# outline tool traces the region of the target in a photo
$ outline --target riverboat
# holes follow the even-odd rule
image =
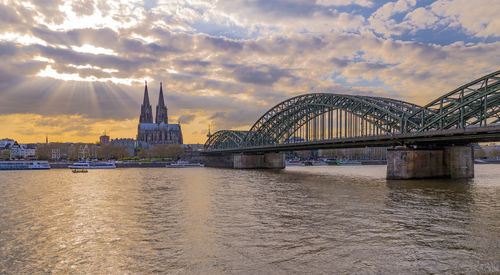
[[[166,165],[167,168],[179,168],[196,167],[204,167],[204,164],[198,163],[190,163],[186,161],[179,161]]]
[[[116,168],[116,166],[114,162],[90,162],[84,161],[86,162],[78,162],[68,166],[68,168],[73,169],[112,169]]]
[[[330,165],[347,166],[358,166],[362,165],[362,162],[353,160],[327,160],[327,164]]]
[[[294,160],[287,160],[286,162],[286,166],[305,166],[304,162],[300,161],[302,160],[292,159]]]
[[[329,164],[325,162],[320,160],[303,160],[305,161],[297,160],[289,160],[291,161],[286,161],[286,166],[325,166]]]
[[[44,170],[49,169],[51,168],[47,161],[0,161],[0,170]]]

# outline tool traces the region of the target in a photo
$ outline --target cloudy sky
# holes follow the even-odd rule
[[[23,142],[42,142],[48,134],[50,141],[96,141],[105,130],[113,137],[135,137],[143,92],[144,80],[148,80],[151,102],[155,110],[161,80],[165,89],[170,122],[181,122],[186,143],[204,143],[208,124],[217,129],[247,129],[267,110],[279,102],[295,95],[316,91],[385,96],[422,104],[478,77],[500,68],[500,3],[496,0],[400,0],[396,1],[350,0],[158,0],[133,1],[79,0],[72,1],[54,0],[20,1],[0,0],[0,138],[8,137]]]

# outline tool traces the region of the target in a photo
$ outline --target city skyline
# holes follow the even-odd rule
[[[161,81],[171,122],[182,124],[184,143],[204,143],[209,123],[213,129],[247,129],[268,109],[291,96],[318,91],[389,97],[422,104],[480,76],[497,70],[500,63],[500,6],[490,1],[460,1],[456,0],[379,2],[367,0],[269,1],[187,1],[141,1],[122,3],[99,1],[52,1],[47,3],[4,1],[0,4],[0,21],[4,27],[0,34],[0,54],[4,60],[0,67],[0,138],[12,138],[22,143],[43,142],[48,134],[50,141],[73,142],[95,142],[105,130],[113,138],[135,138],[142,100],[144,80],[148,81],[150,98],[157,98]]]

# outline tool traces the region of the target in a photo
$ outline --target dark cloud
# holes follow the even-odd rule
[[[247,83],[262,85],[271,85],[276,82],[285,77],[290,78],[295,78],[287,69],[280,69],[276,67],[272,66],[264,66],[254,67],[237,65],[232,74],[239,81]]]
[[[233,41],[229,39],[225,38],[217,37],[213,37],[202,35],[204,36],[199,36],[199,43],[203,45],[200,46],[205,46],[209,48],[210,49],[217,51],[223,51],[235,53],[240,52],[243,48],[243,43],[237,41]]]
[[[254,13],[274,17],[285,17],[289,18],[308,17],[316,13],[321,13],[328,14],[329,10],[323,7],[316,5],[315,1],[305,0],[290,1],[286,0],[258,0],[254,1],[242,0],[231,0],[227,1],[220,1],[218,4],[219,7],[229,11],[238,12]]]
[[[8,58],[9,57],[16,55],[19,53],[19,49],[14,43],[8,42],[3,42],[5,43],[0,43],[0,57],[4,56]]]
[[[156,58],[160,58],[170,53],[178,53],[182,51],[172,45],[166,44],[166,45],[155,43],[151,43],[147,44],[135,39],[121,38],[117,47],[118,52],[124,52],[145,55],[145,54]]]
[[[16,9],[12,7],[6,5],[0,4],[0,22],[7,25],[3,25],[5,26],[9,26],[6,24],[18,24],[22,23],[22,20],[18,13]]]
[[[177,65],[181,67],[206,67],[210,65],[212,63],[210,62],[194,59],[187,60],[185,59],[177,59],[173,62]]]
[[[100,47],[114,49],[116,48],[119,37],[118,33],[108,28],[93,29],[89,28],[77,29],[66,31],[55,31],[43,26],[35,26],[30,29],[32,34],[51,44],[69,46],[75,45],[76,46],[80,46],[84,44],[89,44]]]
[[[135,56],[130,58],[110,55],[98,54],[100,55],[76,52],[72,50],[59,48],[40,46],[33,46],[44,56],[53,59],[58,63],[80,65],[93,64],[91,65],[106,68],[116,68],[122,73],[132,73],[147,68],[151,67],[158,61],[151,57],[145,57]]]
[[[181,115],[178,119],[179,122],[185,124],[187,124],[193,121],[196,117],[195,115],[191,114],[187,114],[185,115]]]
[[[214,114],[210,119],[214,125],[215,130],[226,129],[231,129],[238,128],[244,126],[251,126],[257,121],[260,116],[264,114],[265,110],[259,109],[260,110],[248,109],[244,109],[240,110],[233,110],[228,112],[224,114]]]
[[[336,57],[333,57],[329,59],[329,63],[330,62],[336,65],[337,67],[342,68],[346,67],[351,64],[352,64],[352,60],[340,59]]]
[[[210,115],[210,119],[223,118],[224,118],[226,117],[226,113],[224,112],[218,112],[214,113],[211,117]]]
[[[13,113],[35,113],[45,115],[78,114],[93,118],[118,119],[135,118],[139,114],[141,93],[140,88],[132,89],[126,86],[119,86],[111,83],[89,82],[76,82],[78,81],[67,82],[60,80],[53,80],[41,78],[33,78],[19,83],[9,83],[10,89],[6,91],[0,92],[0,113],[4,114]]]
[[[38,0],[31,3],[35,5],[35,10],[40,13],[44,15],[48,23],[62,24],[66,16],[65,15],[61,10],[60,12],[59,6],[61,6],[64,4],[62,0]]]
[[[90,0],[72,0],[71,4],[72,9],[77,15],[82,16],[88,16],[93,14],[94,12],[94,1]]]

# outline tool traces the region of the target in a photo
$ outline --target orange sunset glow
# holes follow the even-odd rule
[[[95,142],[104,131],[114,138],[135,138],[144,88],[144,80],[148,81],[151,104],[156,107],[160,81],[163,85],[170,123],[181,123],[185,143],[205,143],[208,125],[215,129],[248,129],[268,109],[291,96],[318,91],[389,97],[422,104],[484,74],[497,70],[500,63],[500,11],[487,0],[472,1],[444,0],[420,2],[409,0],[387,1],[354,0],[282,1],[140,1],[52,1],[42,4],[37,1],[5,1],[0,1],[0,57],[0,137],[14,139],[26,143],[44,142],[46,135],[53,142]]]

